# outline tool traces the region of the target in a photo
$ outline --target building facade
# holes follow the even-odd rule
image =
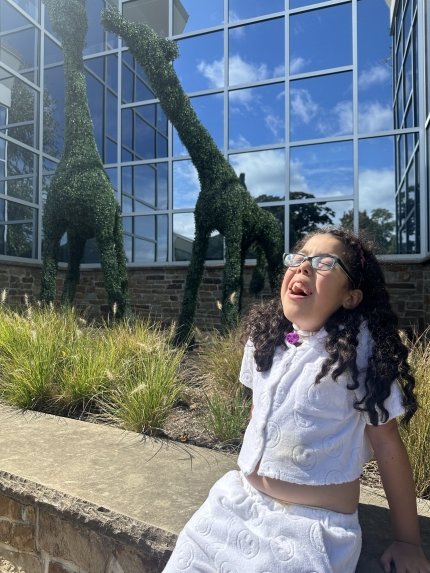
[[[197,175],[187,153],[152,92],[144,73],[119,38],[105,32],[100,24],[100,12],[106,3],[117,7],[130,20],[147,22],[161,35],[177,41],[181,53],[174,67],[199,117],[237,173],[245,173],[247,187],[260,205],[274,214],[284,231],[286,251],[302,234],[320,225],[336,224],[367,232],[376,242],[382,260],[389,264],[393,285],[412,284],[410,275],[420,280],[421,298],[413,301],[424,322],[428,295],[427,262],[430,252],[429,213],[429,45],[430,9],[427,0],[310,0],[87,0],[89,26],[85,56],[89,102],[99,151],[122,208],[129,272],[147,276],[184,273],[191,251],[194,233],[193,210],[199,190]],[[38,0],[2,0],[0,7],[0,260],[2,273],[18,264],[38,269],[41,260],[43,202],[64,145],[64,88],[62,50],[53,33],[42,1]],[[225,250],[221,236],[214,234],[208,253],[208,267],[222,268]],[[88,242],[85,254],[86,269],[97,269],[98,254],[94,242]],[[64,235],[62,256],[67,261],[67,239]]]

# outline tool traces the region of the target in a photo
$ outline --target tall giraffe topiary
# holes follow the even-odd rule
[[[64,58],[65,90],[65,144],[63,153],[52,180],[47,196],[43,214],[44,242],[43,265],[40,297],[42,302],[52,302],[55,297],[60,238],[67,232],[69,245],[69,263],[61,303],[72,304],[80,275],[80,266],[86,241],[95,237],[98,246],[106,291],[110,307],[116,306],[118,318],[128,311],[126,257],[124,251],[121,213],[111,184],[104,170],[97,148],[88,103],[83,58],[83,52],[88,25],[86,13],[85,0],[44,0],[54,32],[62,43]]]
[[[256,242],[262,249],[267,260],[271,287],[276,288],[282,265],[283,237],[279,223],[273,215],[259,207],[218,148],[206,128],[202,125],[182,87],[173,66],[173,61],[178,55],[178,48],[174,42],[160,38],[148,25],[131,23],[125,19],[114,9],[109,8],[103,12],[102,21],[106,29],[122,37],[132,53],[147,75],[149,82],[165,113],[176,129],[189,154],[198,174],[201,188],[195,208],[195,238],[187,276],[183,301],[175,339],[180,343],[188,340],[193,324],[198,290],[203,274],[206,253],[211,233],[216,230],[224,236],[226,248],[226,260],[224,269],[222,299],[222,323],[227,328],[237,324],[239,317],[243,270],[246,250]]]

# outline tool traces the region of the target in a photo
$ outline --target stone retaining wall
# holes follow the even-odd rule
[[[129,291],[132,307],[136,313],[162,320],[166,322],[177,320],[181,305],[187,267],[173,267],[162,267],[128,268]],[[398,314],[401,328],[417,327],[422,330],[430,321],[430,262],[422,264],[385,264],[384,269],[393,307]],[[25,294],[36,300],[40,289],[41,265],[16,265],[0,262],[0,290],[6,288],[8,292],[8,303],[13,304],[21,304]],[[220,313],[217,303],[221,300],[222,276],[223,267],[219,266],[206,266],[198,298],[196,325],[200,328],[209,329],[220,326]],[[77,307],[87,310],[93,316],[107,313],[106,296],[101,271],[92,269],[82,269],[80,284],[77,291],[76,302]],[[253,267],[246,267],[244,275],[243,309],[256,300],[247,293]],[[61,269],[58,275],[57,288],[59,294],[62,289],[65,271]],[[270,296],[269,288],[265,289],[262,297]]]
[[[38,485],[2,473],[0,477],[0,573],[159,573],[168,557],[167,547],[161,547],[151,539],[151,535],[141,522],[136,522],[102,507],[97,507],[88,502],[66,496]],[[174,535],[170,543],[174,543]]]

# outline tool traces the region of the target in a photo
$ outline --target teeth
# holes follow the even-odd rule
[[[293,294],[304,295],[308,296],[310,294],[310,290],[300,283],[294,283],[292,286],[291,291]]]

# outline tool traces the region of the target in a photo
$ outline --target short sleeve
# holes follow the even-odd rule
[[[254,360],[254,346],[250,339],[248,340],[245,346],[239,377],[240,382],[247,387],[253,389]]]
[[[382,425],[397,417],[404,415],[405,411],[405,408],[403,404],[403,394],[400,385],[397,381],[394,381],[391,387],[390,395],[388,397],[384,402],[384,406],[388,413],[388,418],[382,422],[383,418],[381,410],[376,406],[375,407],[378,414],[378,425]],[[368,414],[368,412],[363,412],[367,424],[371,424]]]

